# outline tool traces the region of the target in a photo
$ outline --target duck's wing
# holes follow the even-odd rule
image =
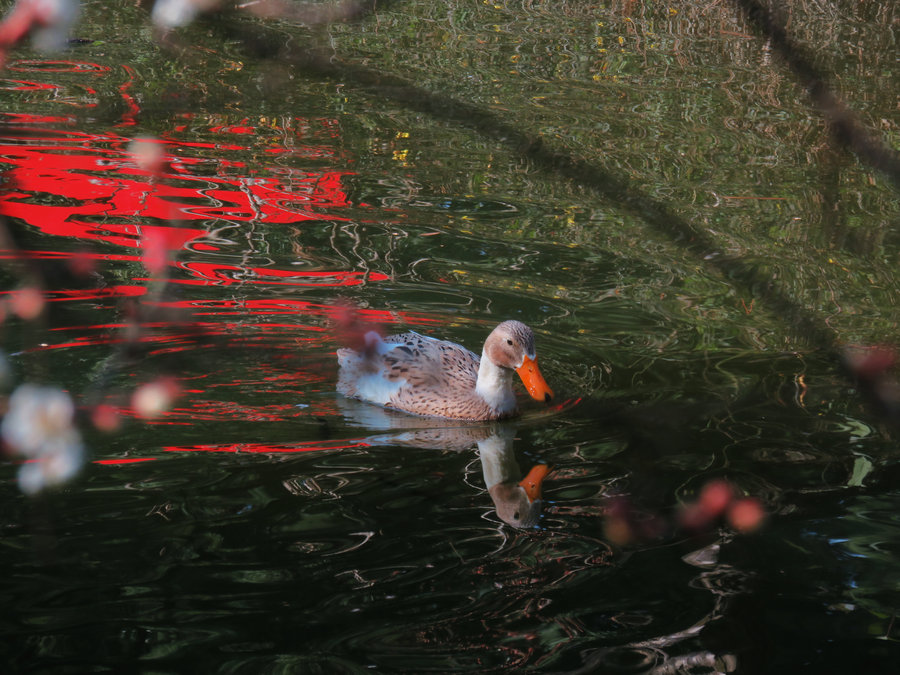
[[[479,359],[474,353],[454,343],[429,338],[413,333],[403,334],[389,357],[397,361],[391,364],[391,370],[398,380],[404,380],[406,385],[399,388],[387,405],[416,414],[462,419],[490,419],[497,415],[475,391],[479,367]]]
[[[409,388],[442,392],[444,396],[458,396],[460,391],[473,391],[477,380],[479,360],[477,356],[460,345],[411,332],[390,336],[385,339],[385,348],[383,359],[387,368],[386,375],[390,381],[406,382]]]
[[[338,355],[341,366],[338,390],[346,395],[417,414],[469,419],[484,419],[484,403],[475,393],[479,362],[477,355],[456,344],[409,332],[390,336],[382,339],[364,354],[340,349]]]

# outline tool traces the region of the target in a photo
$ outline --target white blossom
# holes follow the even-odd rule
[[[0,426],[0,434],[7,445],[14,453],[26,459],[26,463],[20,468],[18,479],[21,490],[27,494],[34,494],[48,487],[63,484],[75,476],[84,462],[84,449],[80,435],[74,424],[75,408],[71,398],[67,393],[57,388],[25,383],[19,386],[10,397],[8,410]]]

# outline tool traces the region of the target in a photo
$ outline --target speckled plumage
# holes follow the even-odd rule
[[[338,391],[345,395],[415,414],[469,420],[487,420],[508,417],[516,413],[515,397],[512,388],[512,374],[527,360],[534,363],[534,337],[531,329],[518,321],[508,321],[499,325],[486,340],[483,356],[488,362],[484,363],[476,354],[457,344],[409,332],[381,338],[374,333],[366,334],[367,348],[360,353],[347,348],[338,350],[339,372]],[[547,387],[546,392],[541,394],[542,400],[548,400],[552,394]]]

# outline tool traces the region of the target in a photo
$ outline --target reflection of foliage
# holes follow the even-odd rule
[[[732,602],[748,594],[748,576],[726,562],[736,549],[728,534],[685,554],[658,523],[673,522],[672,499],[689,501],[721,475],[780,515],[774,527],[821,525],[800,517],[802,495],[850,500],[880,475],[889,443],[816,347],[896,337],[896,195],[841,150],[767,44],[725,3],[452,2],[377,5],[377,15],[352,23],[309,27],[233,11],[208,16],[167,36],[164,50],[147,29],[147,15],[128,2],[117,12],[93,3],[66,59],[98,62],[96,70],[45,74],[34,61],[26,77],[60,84],[56,90],[9,92],[8,111],[51,111],[66,126],[113,129],[117,144],[134,130],[157,134],[211,195],[223,176],[238,177],[241,191],[272,178],[298,198],[316,194],[317,166],[351,169],[338,179],[348,198],[329,203],[326,220],[280,223],[219,213],[197,224],[200,240],[180,249],[188,264],[227,260],[203,277],[147,254],[166,246],[145,236],[143,253],[102,270],[107,283],[132,284],[150,268],[189,283],[149,303],[122,303],[122,350],[94,371],[101,399],[89,419],[98,430],[119,431],[121,404],[143,418],[160,415],[179,388],[166,377],[141,386],[117,369],[118,358],[147,356],[149,370],[211,329],[230,337],[210,361],[224,373],[215,391],[194,380],[190,401],[173,419],[214,440],[188,449],[230,448],[242,470],[250,453],[298,447],[295,435],[331,434],[329,419],[297,431],[295,402],[334,389],[328,370],[298,373],[293,356],[301,340],[316,340],[315,359],[331,364],[329,338],[320,331],[336,290],[265,284],[265,271],[322,272],[353,281],[353,298],[401,322],[445,330],[473,345],[495,315],[517,314],[536,325],[554,376],[587,402],[522,433],[535,449],[565,463],[550,480],[550,527],[527,540],[499,530],[474,535],[470,521],[455,531],[432,496],[411,494],[408,485],[431,481],[442,497],[453,489],[430,456],[407,455],[386,485],[372,486],[391,459],[328,450],[321,459],[280,462],[273,482],[300,498],[285,509],[251,471],[236,471],[207,515],[195,472],[146,478],[133,488],[170,492],[146,516],[166,526],[160,559],[192,583],[227,558],[227,573],[264,583],[259,552],[227,543],[242,521],[258,525],[277,558],[386,542],[390,553],[364,548],[339,577],[354,593],[335,594],[330,564],[310,620],[315,637],[346,618],[346,608],[367,594],[357,627],[369,629],[365,613],[403,624],[410,650],[445,648],[448,634],[462,635],[441,664],[515,667],[496,646],[546,667],[588,672],[618,658],[664,669],[733,669],[732,641],[716,628],[743,615]],[[874,128],[897,137],[892,3],[805,0],[787,6],[798,41],[812,45],[844,96]],[[882,599],[893,502],[851,501],[852,536],[830,547],[858,556],[862,579],[839,579],[835,594],[888,617],[892,604]],[[10,350],[43,334],[34,321],[47,308],[36,285],[10,297]],[[639,548],[628,562],[602,538],[605,496],[627,495],[626,536],[615,543]],[[446,593],[436,614],[400,618],[375,597],[382,588],[395,608],[403,598],[429,597],[448,578],[466,582]],[[289,572],[246,604],[298,621],[298,607],[283,600]],[[43,389],[44,403],[59,412],[49,434],[77,446],[65,393]],[[63,336],[78,317],[116,314],[110,297],[88,295],[60,321]],[[147,576],[135,603],[171,597],[172,574]],[[44,413],[19,399],[11,402],[8,429]],[[42,381],[62,371],[72,352],[59,352],[29,377]],[[138,448],[171,441],[159,425],[134,442]],[[792,565],[750,540],[781,578]],[[352,536],[332,536],[332,515],[347,516]],[[170,602],[146,619],[172,630]],[[376,660],[396,636],[378,634],[369,645]],[[659,609],[690,589],[693,605]],[[48,238],[31,227],[29,248],[46,248]],[[780,529],[766,543],[800,548]],[[37,204],[66,205],[49,193],[31,195]],[[410,548],[425,549],[426,564],[410,565]],[[103,336],[88,350],[86,360],[108,349]],[[37,447],[6,431],[9,446]],[[609,584],[619,570],[639,581]],[[264,322],[284,322],[277,340]],[[216,599],[226,576],[211,575]],[[205,318],[192,326],[177,308]],[[193,207],[223,197],[197,194]],[[328,530],[327,543],[302,537]],[[647,583],[662,568],[673,577]],[[877,625],[890,638],[892,618]],[[15,76],[25,78],[25,50]],[[151,219],[135,214],[136,231]],[[816,587],[804,599],[830,594]],[[609,650],[611,635],[626,645]],[[100,256],[120,251],[105,243]]]
[[[481,6],[414,4],[377,7],[377,21],[365,20],[371,3],[327,3],[323,5],[254,3],[256,15],[286,19],[261,29],[239,12],[227,11],[165,36],[168,46],[197,43],[210,25],[239,38],[218,47],[178,52],[178,60],[156,48],[145,30],[136,59],[140,61],[145,112],[203,107],[206,101],[242,97],[240,115],[195,115],[218,125],[241,124],[252,114],[259,135],[270,125],[276,145],[291,124],[272,124],[270,95],[244,101],[241,93],[247,86],[278,93],[281,109],[302,103],[285,73],[303,72],[305,50],[328,40],[351,67],[317,71],[313,56],[308,74],[346,79],[339,96],[322,85],[322,103],[359,114],[342,123],[340,133],[367,132],[370,152],[358,160],[365,175],[408,173],[404,180],[358,181],[357,203],[418,211],[427,235],[440,231],[471,236],[472,250],[443,259],[438,241],[393,226],[345,229],[354,241],[347,263],[405,273],[404,261],[430,256],[409,277],[444,284],[453,281],[541,298],[561,316],[571,311],[564,305],[591,299],[632,303],[657,319],[656,335],[647,341],[657,349],[676,343],[706,350],[731,347],[736,332],[747,345],[779,348],[805,342],[809,334],[783,321],[786,301],[825,322],[838,340],[868,342],[892,336],[893,265],[885,241],[886,223],[870,226],[872,214],[893,214],[896,200],[869,175],[842,164],[792,82],[729,5],[617,3],[599,9],[580,2],[546,4],[485,3]],[[496,143],[504,129],[495,125],[494,136],[465,135],[400,97],[369,104],[390,87],[366,86],[383,73],[352,68],[354,58],[413,80],[422,94],[443,90],[475,105],[552,148],[543,155]],[[795,3],[792,30],[809,42],[824,31],[836,44],[849,44],[863,30],[873,58],[867,68],[882,73],[886,51],[872,26],[891,26],[893,10],[822,11],[818,3]],[[596,247],[628,270],[620,284],[594,283],[600,253],[559,266],[552,278],[541,278],[541,264],[521,263],[536,256],[566,257],[567,247]],[[562,186],[546,179],[554,161],[569,152],[577,167],[601,166],[600,179],[615,179],[614,189],[586,192],[572,171]],[[883,75],[854,83],[871,110],[890,110],[893,103]],[[123,35],[145,16],[127,13],[110,19]],[[292,244],[281,232],[259,233],[267,245],[286,251]],[[527,271],[529,280],[507,279],[489,269],[492,264]],[[703,259],[685,262],[685,240],[699,234],[706,238],[692,250]],[[184,63],[209,74],[183,87]],[[121,60],[128,45],[103,43],[105,57]],[[147,114],[143,126],[165,132],[166,116]],[[245,63],[245,52],[291,58]],[[441,148],[463,142],[467,151],[442,157]],[[102,24],[89,14],[83,26],[85,36]],[[859,64],[830,58],[833,72]],[[528,241],[522,254],[501,250]],[[502,218],[490,205],[504,205],[510,216]],[[491,249],[490,257],[478,258],[476,249]],[[336,17],[362,20],[329,24]],[[385,75],[384,83],[405,82]]]

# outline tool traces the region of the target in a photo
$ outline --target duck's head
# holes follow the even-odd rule
[[[498,325],[487,338],[484,347],[484,354],[497,366],[513,370],[519,375],[532,398],[539,401],[548,402],[552,401],[553,393],[537,366],[534,333],[529,327],[519,321],[509,320]]]
[[[550,468],[547,464],[537,464],[532,469],[522,480],[517,483],[512,481],[496,484],[488,489],[494,503],[497,514],[505,523],[518,528],[532,528],[538,525],[542,508],[541,485],[544,478],[549,472]]]

